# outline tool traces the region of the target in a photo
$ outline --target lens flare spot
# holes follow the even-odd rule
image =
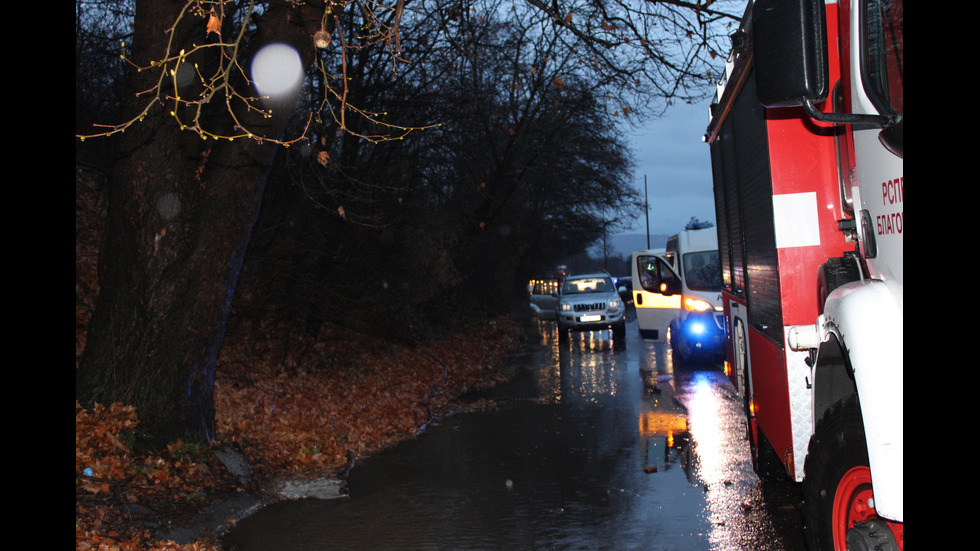
[[[255,55],[252,65],[252,77],[257,89],[261,95],[273,97],[282,96],[294,90],[301,80],[302,74],[302,64],[298,52],[291,46],[279,43],[266,45]]]

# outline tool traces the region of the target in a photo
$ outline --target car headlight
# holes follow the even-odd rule
[[[570,311],[572,310],[572,306],[570,304],[566,303],[560,303],[559,306],[559,310],[564,311]]]
[[[616,298],[609,301],[609,308],[610,308],[614,309],[622,307],[622,303],[621,299]]]
[[[698,312],[702,312],[714,310],[714,308],[711,304],[706,301],[698,299],[688,298],[684,298],[684,309],[690,311]]]

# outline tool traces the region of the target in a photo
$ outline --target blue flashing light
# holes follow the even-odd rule
[[[703,322],[699,321],[693,321],[688,324],[688,330],[690,334],[695,335],[702,335],[706,333],[706,328]]]

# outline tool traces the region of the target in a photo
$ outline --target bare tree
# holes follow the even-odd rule
[[[533,10],[500,3],[493,12],[509,10],[517,22],[508,37],[526,51],[512,58],[493,59],[491,50],[420,70],[404,49],[409,36],[417,43],[438,39],[441,50],[416,49],[421,56],[483,47],[471,38],[490,8],[466,2],[425,3],[420,0],[392,0],[386,4],[364,0],[133,0],[131,25],[117,55],[129,67],[117,119],[75,129],[79,141],[108,137],[117,155],[109,170],[109,215],[100,261],[101,291],[89,329],[86,349],[76,373],[76,396],[82,403],[123,401],[137,406],[146,427],[160,444],[178,438],[207,442],[214,437],[213,382],[217,360],[244,257],[274,159],[284,146],[307,146],[313,159],[342,167],[359,166],[370,152],[362,144],[399,140],[438,123],[431,107],[406,124],[384,104],[391,95],[369,93],[379,71],[400,83],[438,99],[440,80],[465,81],[471,96],[450,101],[485,109],[481,127],[471,128],[471,152],[482,146],[497,156],[484,158],[468,178],[488,182],[484,188],[450,189],[445,177],[419,170],[415,177],[429,183],[424,201],[439,201],[438,189],[450,194],[466,232],[483,240],[487,234],[476,230],[504,220],[508,209],[538,176],[546,154],[528,146],[561,135],[562,119],[585,138],[587,125],[561,110],[539,111],[545,100],[568,106],[586,101],[622,114],[651,108],[647,102],[692,98],[709,79],[706,65],[723,34],[715,23],[736,20],[708,5],[664,1],[547,3],[526,0]],[[277,97],[264,89],[252,55],[273,42],[290,46],[283,59],[308,71],[288,93],[308,92],[305,103],[289,93]],[[77,27],[91,29],[90,5],[76,0]],[[454,146],[435,130],[418,143],[446,148]],[[581,211],[551,205],[549,214],[574,221]],[[416,33],[427,24],[437,35]],[[469,161],[457,157],[459,175]],[[274,72],[271,83],[278,84],[286,77]],[[429,21],[406,13],[434,15]]]
[[[731,49],[727,36],[737,28],[745,2],[726,0],[611,0],[525,0],[567,31],[564,35],[576,39],[575,46],[582,62],[591,65],[596,72],[622,85],[624,94],[631,91],[638,107],[649,109],[649,102],[654,101],[652,114],[661,114],[671,102],[701,99],[705,96],[706,89],[717,77],[715,60]]]
[[[205,4],[187,4],[180,0],[135,1],[133,37],[127,59],[146,70],[131,71],[124,108],[128,123],[115,127],[118,157],[110,169],[108,218],[100,260],[100,293],[89,327],[86,348],[76,374],[76,396],[82,403],[122,401],[137,406],[147,430],[161,443],[180,438],[204,442],[214,437],[213,385],[215,368],[235,287],[272,159],[288,119],[290,104],[260,108],[230,92],[221,101],[214,93],[224,85],[213,79],[175,79],[184,64],[193,64],[194,74],[207,75],[228,66],[227,46],[212,48],[197,46],[207,34],[203,18],[192,12]],[[268,3],[260,13],[226,13],[224,34],[239,32],[243,49],[278,41],[293,45],[308,65],[313,59],[312,35],[321,22],[323,12],[285,2]],[[243,74],[226,73],[228,86],[258,96]],[[268,141],[212,139],[245,133],[268,137]],[[197,92],[197,100],[184,102],[179,94],[182,84]],[[163,94],[163,83],[173,83],[173,94]],[[214,8],[231,8],[231,2],[219,2]],[[235,30],[232,19],[243,24]]]

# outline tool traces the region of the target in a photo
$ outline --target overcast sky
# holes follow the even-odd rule
[[[700,220],[716,223],[712,191],[710,156],[708,145],[702,141],[708,122],[710,98],[693,105],[683,104],[671,106],[663,118],[649,121],[634,131],[631,141],[636,161],[634,184],[642,199],[644,191],[644,175],[646,175],[650,234],[672,234],[683,229],[693,215]],[[633,228],[623,233],[646,233],[646,220],[640,211]]]

